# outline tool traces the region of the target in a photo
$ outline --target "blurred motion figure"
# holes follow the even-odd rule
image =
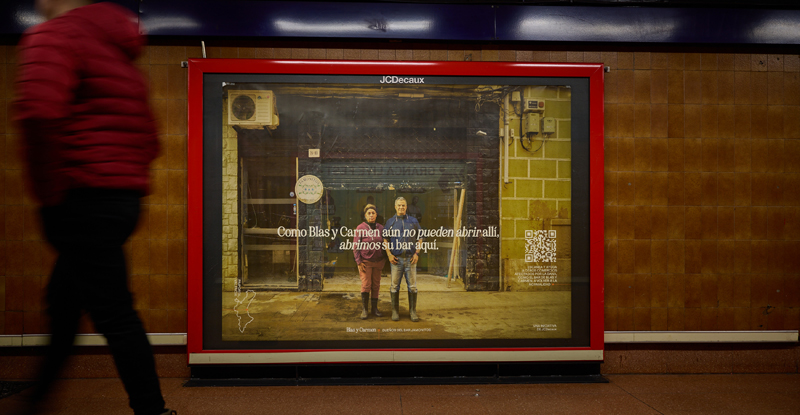
[[[41,204],[40,214],[45,236],[59,254],[47,288],[48,313],[51,320],[52,336],[27,413],[36,413],[70,353],[83,309],[89,313],[97,330],[105,336],[133,410],[136,415],[168,414],[160,389],[153,354],[140,319],[134,309],[128,285],[123,245],[134,230],[140,213],[140,198],[149,192],[149,166],[159,151],[155,122],[148,105],[148,89],[143,77],[133,64],[143,45],[135,16],[119,6],[105,3],[93,4],[86,0],[36,0],[36,9],[47,21],[28,30],[19,43],[19,71],[16,82],[15,115],[22,132],[27,169],[28,186]]]

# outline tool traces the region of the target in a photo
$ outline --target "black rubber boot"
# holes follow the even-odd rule
[[[392,292],[394,293],[390,293],[391,297],[392,311],[392,315],[391,319],[394,321],[399,321],[399,292]]]
[[[372,298],[371,300],[372,310],[372,314],[377,317],[382,317],[383,315],[379,312],[378,307],[378,299],[376,298]]]
[[[417,297],[418,292],[410,292],[408,293],[409,297],[409,310],[410,318],[412,322],[418,322],[419,318],[416,313]]]
[[[370,294],[369,292],[363,292],[361,293],[362,305],[362,312],[360,317],[363,321],[364,320],[368,318],[368,313]]]

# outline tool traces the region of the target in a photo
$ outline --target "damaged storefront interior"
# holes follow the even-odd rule
[[[272,90],[257,89],[259,85],[244,84],[227,87],[228,96],[242,97],[235,88],[245,88],[258,94],[275,96],[275,122],[267,126],[234,124],[230,127],[235,138],[241,175],[238,181],[239,220],[241,227],[238,281],[244,289],[295,289],[301,291],[324,291],[327,283],[353,275],[356,268],[351,247],[352,231],[362,222],[361,211],[368,202],[377,206],[379,224],[394,215],[394,199],[403,196],[408,202],[410,212],[426,230],[447,229],[499,229],[498,176],[499,172],[498,141],[499,106],[489,104],[475,105],[479,93],[486,99],[501,95],[489,87],[462,86],[390,87],[335,85],[268,85]],[[452,256],[454,266],[450,284],[468,291],[499,291],[499,239],[472,233],[455,243],[453,237],[426,237],[417,272],[434,276],[447,277]],[[318,176],[324,185],[323,197],[314,204],[297,203],[293,195],[297,179],[306,175]],[[287,237],[290,233],[278,228],[311,230],[307,236]],[[457,217],[462,194],[464,198],[460,224]],[[308,157],[315,150],[319,157]]]

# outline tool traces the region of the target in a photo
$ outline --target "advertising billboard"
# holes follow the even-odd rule
[[[189,66],[189,363],[406,362],[439,361],[602,361],[602,173],[602,65],[451,62],[377,62],[230,60],[191,60]]]

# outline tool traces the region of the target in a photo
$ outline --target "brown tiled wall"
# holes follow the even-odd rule
[[[152,105],[160,126],[161,153],[152,166],[152,194],[144,199],[140,223],[126,246],[130,276],[129,284],[135,296],[135,305],[149,333],[186,332],[186,122],[187,72],[178,64],[187,58],[187,48],[148,47],[137,63],[150,80]],[[15,65],[14,46],[0,46],[0,79],[2,85],[0,91],[0,186],[0,315],[0,334],[47,333],[43,293],[54,258],[54,252],[43,239],[37,221],[36,206],[26,192],[18,144],[20,137],[11,122],[10,104],[12,99]],[[81,332],[94,332],[89,320],[83,319]]]
[[[208,47],[208,57],[219,58],[600,62],[612,68],[606,76],[605,271],[606,330],[747,330],[800,328],[800,58],[796,55],[684,53],[476,50],[258,48]],[[186,72],[178,62],[201,55],[199,47],[150,46],[137,63],[150,80],[153,106],[161,124],[162,155],[153,166],[153,194],[146,199],[140,228],[128,244],[132,289],[148,332],[186,332]],[[0,316],[0,334],[44,333],[42,293],[54,257],[38,231],[34,206],[24,192],[16,135],[8,113],[14,69],[14,46],[0,46]]]
[[[797,55],[767,55],[695,53],[603,53],[603,60],[615,69],[606,78],[605,270],[606,330],[778,330],[800,328],[800,121],[800,62]]]

